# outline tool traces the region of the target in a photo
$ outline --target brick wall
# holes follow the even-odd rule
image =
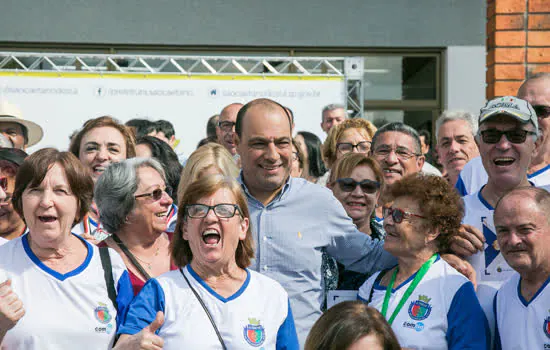
[[[515,95],[522,81],[531,75],[541,71],[550,72],[550,0],[487,0],[487,49],[486,94],[487,100],[496,96]]]

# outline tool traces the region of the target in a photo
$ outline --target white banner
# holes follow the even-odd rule
[[[45,135],[41,142],[28,150],[29,152],[45,147],[56,147],[65,151],[69,144],[69,136],[88,119],[104,115],[110,115],[124,122],[133,118],[146,118],[152,120],[164,119],[173,123],[179,143],[176,151],[187,156],[195,149],[198,142],[206,136],[206,123],[209,117],[220,112],[223,107],[234,102],[245,103],[256,98],[263,97],[273,99],[293,110],[295,117],[296,131],[306,130],[315,133],[323,140],[325,136],[320,127],[322,107],[330,103],[343,103],[345,99],[345,83],[342,79],[298,78],[281,77],[277,80],[273,79],[234,77],[198,77],[186,78],[154,76],[141,77],[105,76],[74,77],[67,74],[60,77],[38,73],[34,75],[16,76],[0,75],[0,97],[17,106],[21,109],[24,118],[34,121],[43,127]]]

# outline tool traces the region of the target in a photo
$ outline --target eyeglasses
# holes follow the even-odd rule
[[[386,146],[381,146],[376,149],[373,153],[375,156],[383,159],[388,157],[391,153],[393,150],[398,158],[403,160],[407,160],[415,156],[420,156],[420,154],[417,154],[411,151],[404,147],[398,147],[394,149]]]
[[[201,204],[190,204],[185,206],[185,210],[187,215],[191,218],[203,218],[207,216],[210,210],[213,210],[214,214],[219,218],[232,218],[238,210],[240,212],[238,205],[234,204],[229,204],[223,203],[212,206]]]
[[[358,182],[351,178],[340,178],[335,181],[337,182],[341,191],[346,192],[353,192],[359,185],[364,194],[372,194],[376,192],[380,187],[380,183],[372,180],[366,179],[362,181]]]
[[[400,224],[403,220],[408,219],[411,217],[426,218],[426,217],[416,214],[409,212],[401,210],[403,209],[388,207],[383,207],[383,217],[385,218],[391,215],[392,216],[392,220],[396,223]]]
[[[348,153],[353,151],[353,149],[357,149],[357,152],[362,153],[366,153],[370,150],[371,142],[369,141],[363,141],[356,144],[348,143],[338,143],[336,144],[336,148],[339,152],[344,153]]]
[[[170,197],[172,193],[172,189],[170,187],[166,187],[164,190],[160,188],[155,189],[151,192],[133,196],[136,198],[149,197],[150,197],[155,201],[157,201],[161,199],[163,195],[163,193],[167,193]]]
[[[484,143],[490,144],[494,144],[498,143],[501,139],[502,135],[505,135],[506,139],[510,142],[516,144],[524,143],[528,134],[535,135],[537,134],[533,131],[529,131],[521,129],[515,129],[503,131],[496,129],[488,129],[486,130],[480,131],[481,136]]]
[[[550,106],[540,105],[534,105],[532,106],[535,111],[538,118],[544,119],[550,117]]]
[[[218,126],[224,131],[228,132],[233,131],[233,129],[236,123],[235,122],[227,121],[221,121],[223,122],[218,122]]]

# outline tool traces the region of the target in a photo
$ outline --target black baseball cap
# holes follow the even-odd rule
[[[16,148],[6,148],[0,147],[0,160],[6,160],[11,162],[18,166],[21,166],[25,159],[28,155],[26,152],[20,149]]]

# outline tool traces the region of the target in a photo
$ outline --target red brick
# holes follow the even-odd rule
[[[546,46],[546,47],[550,46],[550,30],[546,31],[529,31],[528,34],[528,45],[531,46]]]
[[[550,3],[546,0],[529,0],[529,12],[550,12]]]
[[[494,51],[494,63],[523,63],[525,59],[525,52],[526,52],[525,48],[496,48]]]
[[[494,66],[494,74],[496,80],[525,80],[525,68],[523,64],[498,64]]]
[[[522,81],[496,81],[494,85],[494,92],[495,96],[514,96],[517,94],[517,90],[518,90],[522,83]]]
[[[528,16],[528,25],[529,29],[539,29],[537,30],[546,29],[550,29],[550,14],[532,14]]]
[[[495,26],[496,30],[523,29],[525,23],[523,15],[497,15],[495,18]]]
[[[496,46],[500,47],[504,46],[505,47],[512,47],[525,46],[526,40],[526,35],[524,31],[498,31],[494,34]]]
[[[550,63],[550,47],[545,47],[547,48],[529,48],[528,50],[527,57],[528,63]]]
[[[522,13],[526,11],[526,4],[525,0],[495,0],[496,10],[496,14],[503,13]]]
[[[534,75],[534,74],[543,72],[550,73],[550,64],[542,64],[538,65],[529,65],[529,75]]]

